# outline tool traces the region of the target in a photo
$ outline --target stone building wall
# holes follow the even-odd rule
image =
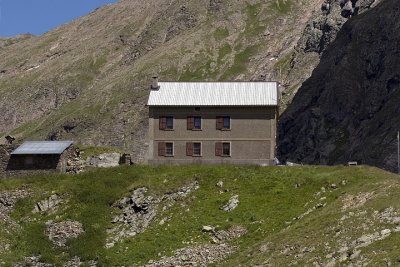
[[[11,155],[11,152],[15,150],[19,145],[0,145],[0,179],[16,176],[22,176],[49,173],[76,173],[81,171],[83,167],[83,164],[79,154],[73,146],[64,151],[61,155]]]

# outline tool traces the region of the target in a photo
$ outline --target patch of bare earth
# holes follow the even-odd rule
[[[349,209],[353,209],[358,208],[362,206],[370,199],[374,196],[374,192],[361,192],[356,195],[349,195],[351,194],[346,195],[343,199],[343,205],[342,210],[345,211]]]

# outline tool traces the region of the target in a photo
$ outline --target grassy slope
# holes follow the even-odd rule
[[[375,210],[381,211],[388,207],[400,208],[399,195],[399,177],[374,168],[365,167],[355,168],[333,167],[266,168],[247,166],[225,166],[211,167],[205,166],[159,167],[135,166],[93,171],[75,176],[42,176],[0,181],[0,191],[11,190],[25,186],[35,194],[31,198],[20,200],[12,214],[13,218],[22,225],[22,231],[0,231],[0,240],[5,240],[12,245],[11,250],[0,257],[4,263],[9,264],[17,262],[24,256],[41,254],[44,261],[60,265],[77,254],[84,260],[96,259],[101,266],[142,264],[161,255],[171,255],[176,249],[184,247],[183,242],[191,240],[200,244],[210,241],[210,237],[201,231],[202,225],[217,225],[220,230],[235,225],[242,225],[248,229],[248,234],[232,242],[239,250],[225,262],[226,266],[248,265],[269,261],[273,266],[286,265],[295,260],[302,264],[312,264],[309,260],[328,253],[323,249],[324,242],[330,242],[333,248],[340,246],[339,239],[335,241],[335,231],[331,229],[346,212],[341,209],[343,196],[350,194],[355,195],[360,192],[374,192],[376,196],[363,206],[350,211],[366,210],[368,217]],[[110,205],[133,189],[142,186],[148,186],[151,194],[159,195],[177,188],[197,179],[200,183],[200,189],[187,198],[181,200],[168,211],[160,211],[156,219],[145,232],[118,244],[110,250],[105,250],[106,229],[111,226],[112,212]],[[66,249],[56,249],[44,235],[45,222],[51,219],[56,221],[68,219],[80,221],[84,225],[85,233],[75,240],[71,241]],[[389,238],[362,250],[375,263],[382,264],[382,257],[396,261],[400,255],[392,246],[400,241],[400,234],[396,233]],[[54,191],[66,196],[69,202],[61,207],[56,214],[33,215],[31,211],[35,202],[49,195]],[[285,223],[302,214],[320,201],[314,195],[322,187],[328,188],[325,194],[327,206],[316,210],[309,215],[300,220],[293,221],[290,227]],[[279,254],[287,244],[317,248],[300,259]],[[239,194],[240,205],[233,211],[227,214],[219,209],[234,194]],[[348,229],[348,236],[360,237],[360,232],[351,220],[343,222],[342,229]],[[220,180],[224,182],[224,188],[229,191],[222,194],[215,184]],[[166,216],[171,216],[171,221],[162,226],[157,223]],[[264,243],[272,247],[264,252],[259,251]],[[340,186],[337,190],[328,190],[332,182]],[[371,223],[370,230],[382,227]],[[343,180],[347,181],[346,185],[340,185]],[[299,188],[294,187],[295,183],[300,184]],[[361,216],[354,220],[363,220]]]

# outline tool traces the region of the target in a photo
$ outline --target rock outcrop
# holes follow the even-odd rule
[[[322,4],[320,9],[307,24],[301,37],[294,49],[294,52],[291,59],[287,78],[283,83],[284,89],[283,106],[284,108],[291,102],[302,82],[309,78],[312,72],[319,63],[320,58],[327,48],[336,38],[337,34],[346,22],[351,18],[365,12],[376,5],[382,0],[325,0]]]
[[[37,203],[36,204],[32,212],[35,213],[46,212],[50,212],[50,213],[55,211],[59,204],[63,202],[63,200],[59,195],[55,194],[54,194],[49,197]]]
[[[72,221],[64,221],[56,223],[50,221],[46,224],[48,225],[45,231],[45,233],[48,237],[53,243],[55,245],[59,247],[65,247],[68,241],[71,239],[77,238],[78,236],[84,232],[83,226],[80,222]]]
[[[98,155],[100,156],[96,156],[88,158],[87,163],[88,166],[104,168],[116,167],[119,166],[121,155],[118,153],[106,153],[102,154]]]
[[[397,167],[397,153],[396,137],[400,124],[399,116],[400,112],[400,60],[398,56],[400,52],[400,31],[399,22],[400,10],[397,0],[386,0],[361,16],[355,17],[346,23],[339,33],[337,38],[327,49],[323,55],[320,63],[313,73],[312,77],[304,83],[291,104],[281,118],[279,129],[279,137],[278,154],[281,160],[315,164],[338,164],[353,161],[376,166],[394,171]]]
[[[191,193],[199,188],[199,184],[197,181],[179,189],[178,191],[166,193],[160,197],[151,196],[147,194],[148,188],[144,187],[135,189],[129,197],[125,197],[112,206],[122,212],[119,215],[115,216],[112,222],[115,226],[108,230],[109,237],[106,245],[107,249],[113,247],[117,241],[118,242],[128,237],[132,237],[140,233],[144,232],[155,218],[161,205],[163,210],[166,210],[174,205],[177,200],[187,197]],[[168,218],[160,220],[160,225],[164,224]]]

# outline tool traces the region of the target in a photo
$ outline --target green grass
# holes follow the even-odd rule
[[[310,239],[302,242],[317,243],[325,229],[342,215],[340,209],[340,199],[343,194],[371,190],[378,193],[391,183],[393,192],[384,191],[391,196],[379,198],[374,207],[381,209],[393,203],[398,203],[398,177],[374,168],[364,167],[349,168],[345,167],[300,167],[296,168],[243,166],[194,166],[173,166],[151,167],[147,166],[123,167],[101,170],[93,170],[76,176],[58,175],[37,176],[4,180],[0,180],[0,191],[11,190],[24,186],[34,193],[32,197],[18,202],[12,216],[22,227],[22,231],[17,231],[10,235],[0,229],[0,240],[6,240],[11,244],[13,249],[6,253],[0,254],[0,258],[8,265],[18,262],[25,256],[41,254],[44,261],[59,265],[76,255],[87,261],[93,259],[97,260],[100,266],[126,266],[134,264],[143,264],[162,255],[170,255],[177,249],[184,247],[183,242],[192,239],[199,244],[209,242],[209,236],[201,231],[203,225],[218,225],[218,229],[226,229],[234,225],[242,225],[248,230],[248,234],[241,238],[230,243],[239,249],[224,265],[229,266],[248,266],[250,261],[260,263],[268,256],[259,252],[258,247],[267,241],[282,244],[304,239],[305,231],[309,231]],[[114,210],[109,206],[137,187],[147,186],[151,195],[159,196],[167,192],[173,191],[197,179],[201,188],[184,199],[179,200],[171,209],[165,211],[159,210],[157,218],[144,233],[125,240],[108,250],[104,248],[107,236],[106,229],[110,227]],[[76,239],[69,242],[67,248],[54,248],[43,233],[46,220],[62,221],[67,219],[81,221],[86,232]],[[56,214],[34,215],[30,213],[35,203],[53,192],[57,192],[68,200]],[[314,195],[322,186],[328,189],[325,195],[328,206],[318,210],[302,221],[294,222],[288,231],[286,223],[307,210],[306,203],[314,199]],[[239,194],[239,206],[232,212],[225,212],[220,209],[231,196]],[[348,184],[336,190],[329,190],[329,184],[335,183],[339,185],[345,179]],[[171,221],[164,225],[159,225],[158,221],[166,216],[171,216]],[[219,188],[215,186],[218,181],[223,181],[226,192],[221,193]],[[288,264],[284,259],[279,258],[275,263]],[[395,236],[392,242],[398,242],[399,238]],[[296,183],[302,185],[298,188],[293,187]],[[311,205],[315,205],[319,200],[314,200]]]
[[[265,30],[266,26],[266,25],[262,24],[265,22],[261,22],[259,18],[263,11],[263,7],[261,3],[259,3],[252,5],[248,4],[246,8],[244,13],[245,13],[247,18],[246,21],[246,27],[244,33],[245,36],[248,37],[256,36],[263,32]]]
[[[290,13],[291,10],[293,5],[292,2],[292,0],[274,0],[272,6],[272,8],[278,12],[278,13],[282,14],[286,14]]]
[[[219,28],[215,30],[214,34],[214,38],[218,41],[220,41],[228,37],[229,35],[229,30],[226,28]]]
[[[108,146],[88,146],[78,145],[77,147],[79,148],[81,153],[84,158],[92,157],[93,156],[97,156],[104,153],[111,153],[115,152],[118,153],[122,153],[122,152],[121,148]]]
[[[232,47],[227,43],[221,47],[218,52],[218,60],[219,64],[221,64],[223,59],[228,55],[232,53]]]
[[[243,51],[240,52],[235,55],[234,62],[232,66],[226,70],[224,74],[222,75],[221,80],[227,80],[232,77],[239,74],[240,73],[246,73],[247,69],[247,65],[250,60],[251,57],[256,54],[260,46],[259,45],[255,45],[255,46],[246,47]]]
[[[288,52],[285,56],[280,59],[275,63],[274,68],[276,71],[280,72],[284,75],[288,72],[290,68],[290,64],[291,60],[292,52]]]

